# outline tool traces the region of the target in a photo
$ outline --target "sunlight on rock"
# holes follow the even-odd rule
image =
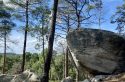
[[[34,73],[30,70],[27,70],[25,71],[21,74],[13,75],[1,74],[0,77],[0,82],[40,82],[40,79],[38,75]]]

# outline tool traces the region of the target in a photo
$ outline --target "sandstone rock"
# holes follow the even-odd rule
[[[92,80],[90,81],[87,79],[86,79],[83,81],[81,82],[125,82],[125,73],[120,73],[122,74],[112,75],[98,75],[90,79]]]
[[[78,81],[81,82],[91,82],[87,79],[83,80],[85,81]]]
[[[65,78],[60,82],[73,82],[73,79],[69,76]]]
[[[0,82],[10,82],[13,78],[14,76],[3,74],[1,74],[0,77]]]
[[[40,79],[38,75],[37,75],[33,72],[29,70],[24,71],[22,74],[12,75],[8,75],[4,74],[0,75],[0,82],[40,82]]]
[[[83,71],[83,69],[87,70],[89,73],[97,75],[98,74],[117,74],[123,72],[125,72],[125,40],[121,37],[114,33],[109,31],[93,29],[82,29],[78,30],[74,30],[69,32],[67,36],[67,42],[69,49],[78,68],[82,71]]]

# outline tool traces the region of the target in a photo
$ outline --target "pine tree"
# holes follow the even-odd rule
[[[53,8],[52,17],[51,22],[52,20],[51,25],[50,34],[48,44],[48,51],[46,59],[44,66],[44,72],[43,77],[41,81],[42,82],[48,82],[49,78],[49,74],[50,66],[52,58],[53,49],[53,45],[55,32],[56,21],[57,11],[58,4],[58,0],[54,0]]]
[[[11,15],[6,9],[3,5],[3,3],[1,3],[2,6],[0,10],[0,37],[3,38],[4,46],[4,56],[3,69],[3,74],[4,74],[6,70],[5,71],[6,65],[6,57],[7,43],[7,38],[10,33],[12,29],[15,25],[10,19],[11,19]]]

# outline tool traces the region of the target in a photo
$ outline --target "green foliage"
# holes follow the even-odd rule
[[[95,8],[95,6],[93,5],[89,5],[87,9],[87,11],[89,11]]]
[[[120,34],[124,33],[125,19],[125,2],[124,0],[124,4],[120,6],[117,7],[117,10],[115,14],[111,17],[111,23],[116,23],[117,24],[117,28],[116,29],[118,30],[119,34]]]
[[[11,17],[10,11],[4,8],[6,6],[1,6],[0,13],[0,36],[3,37],[4,37],[5,32],[7,36],[11,31],[12,29],[15,25],[16,24],[12,22]],[[4,5],[2,4],[0,4],[0,5]]]
[[[6,68],[5,68],[8,74],[9,73],[13,73],[14,72],[10,71],[11,70],[14,65],[15,67],[14,63],[16,63],[20,61],[20,56],[11,54],[12,55],[7,55],[6,60]],[[0,71],[2,71],[3,65],[3,58],[1,54],[0,56]]]
[[[11,17],[10,13],[9,13],[2,9],[0,9],[0,18],[10,18]]]
[[[52,61],[51,70],[51,79],[54,80],[55,78],[58,79],[62,79],[63,77],[63,68],[64,64],[63,57],[64,59],[63,55],[55,55]]]
[[[6,31],[7,34],[11,32],[12,28],[16,25],[10,20],[11,16],[10,13],[6,12],[8,11],[2,10],[4,11],[0,11],[0,32],[1,36],[5,36],[4,35]]]
[[[43,43],[41,41],[47,36],[49,31],[48,28],[50,19],[49,16],[51,13],[51,11],[48,5],[48,0],[34,0],[34,1],[29,3],[28,10],[29,23],[28,27],[31,27],[25,30],[28,30],[28,33],[31,32],[33,33],[33,36],[37,38],[40,43],[39,42],[38,46],[41,45],[40,46],[44,44],[44,40]],[[5,31],[9,34],[10,33],[12,29],[15,25],[10,19],[13,15],[14,20],[18,21],[17,25],[21,23],[22,24],[18,26],[20,27],[21,25],[24,26],[24,22],[26,22],[25,15],[26,15],[25,13],[26,5],[24,0],[11,0],[11,3],[15,4],[13,5],[17,5],[20,7],[13,9],[7,10],[7,7],[6,9],[2,7],[0,10],[0,29],[1,37]],[[35,70],[36,73],[40,75],[41,75],[43,71],[43,67],[44,63],[43,52],[42,54],[34,53],[27,52],[25,61],[26,61],[25,69],[30,69]],[[51,78],[49,79],[54,80],[56,79],[61,80],[63,77],[63,69],[64,67],[63,54],[61,55],[54,55],[53,58],[51,68],[51,72],[50,74]],[[22,57],[21,55],[17,55],[7,54],[6,61],[6,73],[14,74],[16,73],[20,73],[21,71],[21,65]],[[72,65],[70,63],[70,67],[69,72],[74,78],[75,74],[74,69]],[[1,54],[0,57],[0,71],[2,71],[3,65],[3,60],[2,53],[0,53]],[[47,48],[44,53],[46,56],[47,52]],[[68,11],[67,13],[73,13]],[[40,44],[41,42],[43,44]],[[28,0],[31,1],[33,0]]]
[[[43,56],[42,54],[34,53],[27,52],[26,55],[26,65],[25,69],[29,69],[33,70],[39,75],[41,75],[43,72],[43,67],[44,63]],[[64,66],[63,68],[64,64],[64,60],[63,62],[64,55],[62,54],[59,55],[59,54],[55,55],[54,54],[51,66],[50,75],[50,80],[60,80],[63,78],[63,74],[64,72],[63,70]],[[11,74],[15,74],[20,73],[21,65],[21,57],[23,56],[19,55],[16,55],[12,53],[7,55],[6,68],[7,73]],[[74,78],[75,78],[75,69],[72,64],[73,63],[69,63],[69,75]],[[2,67],[3,61],[2,53],[1,52],[0,59],[0,72],[2,71]],[[44,54],[48,53],[47,52],[47,49],[46,49]]]
[[[30,69],[35,70],[35,72],[39,75],[43,74],[42,73],[42,69],[43,71],[42,66],[43,62],[44,64],[43,59],[43,58],[41,54],[33,53],[29,53],[29,51],[26,55],[26,69]]]

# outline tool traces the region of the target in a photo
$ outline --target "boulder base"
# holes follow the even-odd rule
[[[91,82],[125,82],[125,73],[120,73],[122,74],[112,75],[99,75],[94,77],[90,79],[86,79],[83,81],[81,82],[90,82],[91,79]]]

